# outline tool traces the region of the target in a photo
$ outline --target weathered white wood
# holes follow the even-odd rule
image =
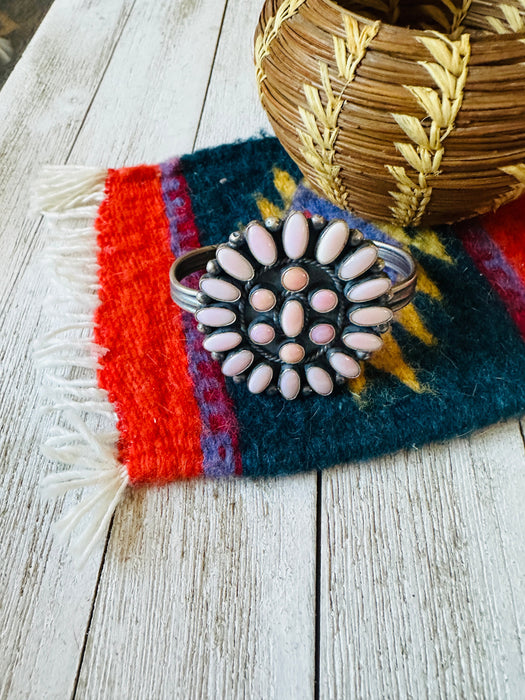
[[[315,527],[315,495],[305,479],[298,477],[283,485],[282,480],[211,483],[194,482],[178,487],[138,492],[119,510],[112,533],[78,688],[81,697],[170,698],[307,698],[312,694],[314,657]]]
[[[387,457],[372,464],[355,465],[327,472],[323,479],[321,626],[320,669],[321,697],[384,698],[519,698],[525,687],[525,542],[523,538],[523,504],[525,500],[525,465],[523,445],[517,420],[479,432],[470,438]]]
[[[96,1],[87,6],[79,0],[68,2],[58,0],[50,10],[1,92],[0,105],[0,136],[1,144],[0,193],[2,200],[0,275],[0,299],[5,301],[17,279],[20,269],[26,266],[28,253],[35,244],[36,218],[27,216],[30,185],[43,163],[53,160],[62,163],[70,149],[125,23],[133,0],[100,2]]]
[[[226,1],[188,0],[174,2],[170,0],[136,0],[134,8],[104,77],[70,158],[71,163],[113,167],[137,164],[141,162],[155,163],[173,156],[191,151],[203,105]]]
[[[38,492],[39,473],[49,468],[36,449],[51,420],[39,421],[30,343],[46,327],[38,306],[45,289],[38,265],[41,244],[35,220],[25,218],[28,180],[42,162],[64,162],[81,128],[70,162],[110,165],[157,160],[192,148],[224,6],[214,0],[129,0],[58,0],[0,95],[0,320],[0,456],[2,483],[0,611],[0,698],[67,697],[73,688],[103,553],[100,548],[81,575],[75,572],[64,549],[50,538],[49,528],[60,509],[42,505]],[[320,683],[321,697],[466,697],[521,697],[524,684],[524,556],[522,506],[525,497],[523,443],[515,421],[470,438],[323,474]],[[117,513],[101,578],[79,678],[77,697],[306,698],[312,696],[315,648],[315,474],[277,480],[181,484],[131,493]],[[249,54],[260,1],[230,0],[196,143],[200,147],[248,136],[268,125],[257,102]]]
[[[0,411],[3,505],[2,530],[10,535],[2,540],[2,561],[9,562],[2,575],[1,614],[3,635],[0,658],[0,697],[65,697],[73,687],[96,584],[102,547],[79,576],[61,545],[50,539],[50,523],[58,518],[60,508],[50,508],[41,502],[38,485],[42,471],[51,467],[39,456],[38,444],[51,421],[40,422],[33,364],[30,358],[32,341],[46,328],[46,320],[41,320],[40,303],[46,288],[38,266],[41,239],[35,237],[37,225],[34,219],[26,218],[29,179],[43,162],[64,162],[71,147],[126,20],[132,3],[83,3],[57,2],[0,96],[0,113],[3,125],[1,144],[4,157],[2,204],[1,306],[2,310],[1,358],[2,386]],[[115,129],[106,105],[107,130],[102,141],[94,137],[79,157],[88,163],[98,143],[99,160],[118,160],[119,150],[112,151]],[[187,90],[186,106],[194,100],[194,122],[199,115],[213,55],[214,39],[206,55],[208,66]],[[210,0],[199,11],[207,19],[202,28],[217,37],[223,10]],[[182,36],[191,18],[182,6],[178,13],[170,2],[172,19]],[[153,75],[164,56],[160,53],[148,66]],[[129,153],[129,160],[139,161],[144,154],[139,150]],[[137,109],[130,98],[128,118],[131,122]],[[163,86],[149,77],[149,83],[160,92]],[[145,24],[151,20],[145,7],[141,19]],[[151,107],[144,101],[140,108],[145,116]],[[172,59],[184,58],[184,54],[171,50]],[[190,148],[195,129],[183,148]],[[157,26],[157,36],[162,36],[162,27]],[[166,45],[174,37],[165,35]],[[158,139],[153,135],[152,150]]]
[[[78,687],[80,697],[117,697],[136,698],[307,697],[313,693],[314,646],[316,475],[303,476],[269,481],[197,482],[133,493],[117,512],[101,580]],[[188,26],[180,31],[173,20],[173,3],[142,3],[136,5],[71,156],[75,163],[112,164],[116,148],[118,163],[164,157],[191,150],[200,112],[193,109],[196,79],[211,62],[216,37],[205,28],[212,10],[193,2]],[[258,2],[230,1],[197,143],[199,147],[229,141],[238,136],[256,134],[267,122],[254,100],[254,83],[250,40],[259,10]],[[159,47],[148,37],[163,26],[162,63],[151,69]],[[117,89],[125,65],[135,84],[131,91]],[[181,61],[174,55],[184,49],[192,57],[192,67],[179,72]],[[156,93],[162,89],[170,97],[157,100]],[[110,117],[104,115],[112,98]],[[114,123],[120,124],[118,136],[114,134]],[[136,52],[139,36],[144,48]],[[147,10],[148,20],[136,14]]]
[[[45,329],[45,321],[40,321],[40,304],[45,288],[37,265],[28,269],[28,263],[38,263],[41,242],[35,235],[37,221],[27,216],[29,179],[42,162],[66,158],[130,10],[132,1],[112,0],[57,0],[0,94],[0,212],[0,410],[1,518],[0,562],[0,698],[67,697],[72,691],[91,609],[102,551],[98,551],[81,575],[73,569],[61,545],[50,539],[50,523],[57,518],[58,510],[42,503],[39,492],[40,475],[48,465],[39,452],[42,431],[50,428],[50,420],[40,420],[31,349],[34,337]]]
[[[260,0],[229,0],[222,34],[214,64],[213,78],[210,84],[196,142],[196,148],[212,147],[226,142],[258,136],[262,133],[273,134],[269,121],[260,103],[257,91],[253,58],[253,38],[262,6]]]

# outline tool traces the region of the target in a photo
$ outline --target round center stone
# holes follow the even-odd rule
[[[301,267],[290,267],[283,272],[281,279],[282,286],[289,291],[296,292],[301,291],[306,288],[309,282],[309,274]]]
[[[333,341],[345,321],[339,301],[343,291],[343,284],[315,261],[300,258],[294,265],[287,260],[258,271],[251,283],[245,303],[241,305],[242,323],[254,352],[264,351],[264,361],[293,365],[313,360]]]
[[[276,300],[275,294],[270,289],[260,288],[253,291],[250,296],[250,303],[253,309],[259,312],[265,312],[271,310],[275,306]]]
[[[297,343],[287,343],[280,348],[279,355],[283,362],[291,364],[295,364],[301,362],[305,355],[305,351],[303,347]]]

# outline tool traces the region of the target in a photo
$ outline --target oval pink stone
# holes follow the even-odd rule
[[[318,345],[325,345],[333,341],[335,337],[335,329],[332,325],[328,324],[319,324],[311,328],[310,334],[310,338],[312,342]]]
[[[265,345],[273,341],[275,337],[275,330],[268,324],[262,323],[258,323],[250,328],[249,332],[249,336],[252,341],[257,344]]]
[[[304,255],[308,246],[309,238],[309,231],[307,219],[301,212],[295,212],[288,217],[284,225],[282,238],[284,250],[287,256],[292,259],[298,259]]]
[[[349,238],[349,228],[346,222],[341,220],[336,220],[330,224],[322,233],[317,244],[316,253],[316,258],[320,264],[328,264],[334,261],[342,252]]]
[[[239,345],[242,339],[241,334],[231,331],[226,332],[221,332],[210,335],[203,340],[203,347],[210,352],[222,352],[233,349]]]
[[[352,333],[348,333],[343,337],[343,341],[346,346],[353,349],[365,352],[374,352],[380,349],[383,345],[382,339],[372,333],[360,332],[354,332]]]
[[[250,304],[256,311],[265,312],[271,310],[275,306],[276,300],[275,294],[270,290],[261,288],[252,292],[250,296]]]
[[[311,299],[311,305],[314,310],[320,313],[326,313],[336,308],[338,303],[338,298],[336,293],[327,289],[323,289],[314,293]]]
[[[277,259],[277,250],[275,242],[272,236],[264,227],[257,223],[251,223],[246,230],[246,239],[249,248],[254,257],[264,266],[272,265]]]
[[[197,311],[195,315],[198,322],[208,326],[214,327],[227,326],[234,322],[236,318],[236,314],[229,309],[218,307],[206,307]]]
[[[217,261],[223,270],[236,279],[243,281],[247,281],[253,278],[254,270],[250,262],[237,251],[231,248],[227,244],[217,247],[216,256]]]
[[[312,389],[317,393],[324,396],[331,394],[333,390],[333,382],[328,372],[320,367],[312,366],[306,372],[307,380]]]
[[[393,319],[393,314],[390,308],[373,306],[371,307],[366,307],[355,310],[349,315],[350,321],[360,326],[374,326],[389,322]]]
[[[292,267],[284,271],[281,278],[281,282],[284,288],[290,291],[301,291],[308,285],[309,281],[308,273],[302,267]]]
[[[343,280],[350,280],[355,278],[367,271],[376,262],[378,255],[378,248],[374,245],[365,245],[344,259],[338,271],[338,276]]]
[[[241,294],[240,290],[234,285],[224,280],[210,277],[202,277],[199,284],[201,290],[210,297],[219,301],[232,302],[236,301],[240,298]]]
[[[375,279],[367,280],[352,287],[347,295],[347,297],[350,301],[359,302],[369,301],[380,297],[391,289],[392,284],[389,278],[385,277],[381,277]]]
[[[281,374],[279,380],[279,389],[284,398],[288,400],[293,400],[298,396],[301,386],[300,378],[297,372],[292,369],[285,369]]]
[[[287,343],[281,347],[279,352],[279,356],[283,362],[291,364],[295,364],[299,362],[304,358],[305,352],[304,348],[300,345],[296,343]]]
[[[361,369],[359,363],[352,358],[341,352],[335,352],[328,358],[329,362],[333,369],[339,374],[347,378],[354,378],[360,375]]]
[[[271,382],[273,377],[273,370],[270,365],[264,364],[259,364],[253,370],[250,375],[247,385],[250,392],[254,394],[262,393],[268,386]]]
[[[245,371],[252,364],[254,357],[253,353],[248,350],[242,350],[232,354],[230,354],[222,364],[222,373],[226,376],[235,376]]]
[[[300,302],[293,299],[285,303],[281,311],[280,320],[282,329],[286,336],[293,338],[300,334],[304,325],[304,311]]]

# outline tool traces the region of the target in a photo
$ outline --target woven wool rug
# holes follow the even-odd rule
[[[47,249],[54,283],[47,304],[56,317],[55,329],[40,341],[36,352],[46,399],[60,414],[55,431],[45,438],[44,451],[48,456],[69,466],[45,479],[47,491],[57,496],[71,489],[85,489],[85,496],[59,523],[63,535],[80,532],[75,545],[78,555],[85,558],[104,531],[127,486],[197,477],[272,476],[324,468],[463,434],[525,411],[525,198],[508,205],[493,214],[452,227],[414,230],[363,222],[315,195],[302,184],[299,171],[274,138],[266,138],[202,151],[157,165],[109,170],[67,167],[46,170],[38,190],[38,205],[50,222]],[[374,355],[358,379],[349,380],[346,392],[329,397],[310,396],[290,403],[279,396],[253,395],[221,374],[220,366],[204,349],[194,318],[171,302],[168,272],[174,258],[199,246],[225,241],[230,233],[251,220],[282,215],[290,208],[345,220],[370,238],[408,247],[418,262],[419,282],[414,303],[399,312],[383,349]]]

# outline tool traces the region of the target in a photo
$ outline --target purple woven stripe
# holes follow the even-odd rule
[[[293,197],[292,209],[308,211],[311,215],[319,215],[328,220],[335,218],[344,219],[351,228],[359,229],[364,235],[368,239],[384,242],[399,246],[399,242],[395,240],[376,226],[350,213],[339,208],[335,205],[320,197],[303,185],[299,185]]]
[[[242,469],[238,435],[238,425],[232,400],[227,392],[225,381],[218,365],[203,347],[201,334],[197,331],[195,319],[191,314],[184,312],[182,318],[185,335],[189,369],[194,388],[194,393],[199,409],[202,423],[201,438],[201,446],[203,453],[203,469],[205,476],[218,477],[242,473]],[[161,164],[161,187],[170,229],[172,251],[176,257],[200,246],[199,235],[195,224],[188,187],[181,171],[178,159]]]

